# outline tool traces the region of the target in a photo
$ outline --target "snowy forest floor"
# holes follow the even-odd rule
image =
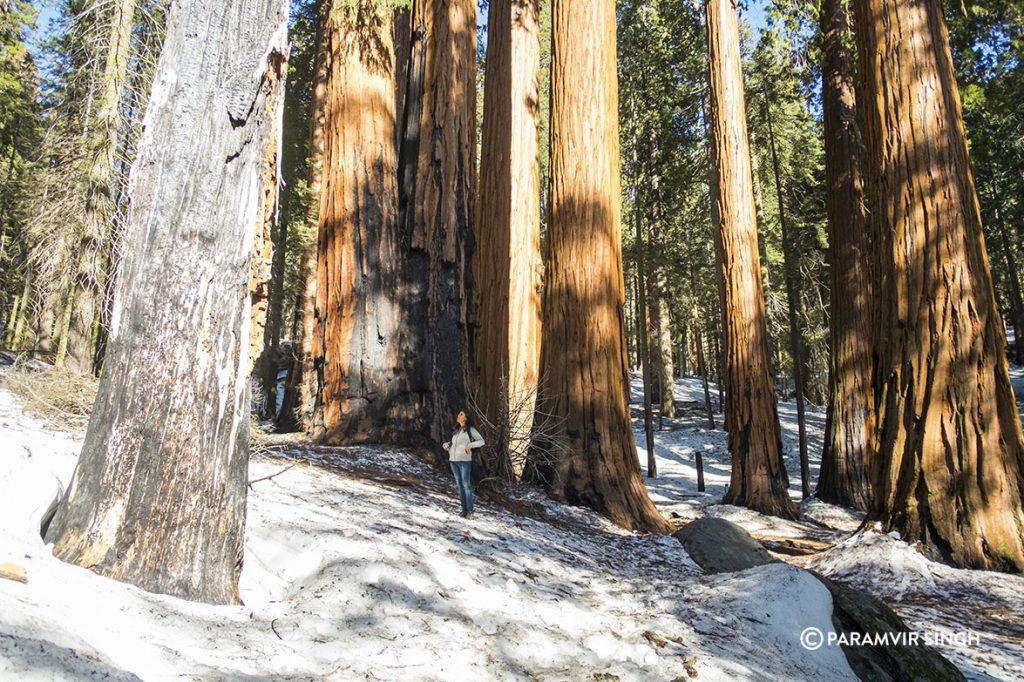
[[[26,568],[27,584],[0,579],[0,679],[164,679],[170,677],[230,679],[414,679],[673,680],[697,672],[701,680],[855,680],[838,646],[806,651],[798,640],[805,627],[831,632],[831,597],[820,583],[791,564],[803,565],[873,593],[894,607],[913,627],[925,632],[979,631],[980,645],[942,648],[971,680],[1024,679],[1024,577],[959,570],[931,561],[899,539],[868,530],[852,534],[860,522],[855,514],[813,500],[803,505],[803,520],[790,523],[719,503],[730,474],[725,432],[706,430],[700,381],[687,377],[675,386],[681,416],[656,435],[659,477],[647,482],[659,509],[680,523],[702,515],[722,516],[743,526],[788,561],[731,574],[704,575],[674,538],[627,534],[587,510],[557,505],[533,489],[519,489],[506,499],[478,499],[476,518],[461,520],[449,474],[400,451],[381,448],[324,448],[286,439],[251,461],[245,562],[241,580],[242,606],[209,606],[152,594],[55,560],[39,536],[39,518],[74,468],[83,433],[58,433],[25,411],[20,397],[0,387],[0,559]],[[793,497],[799,499],[795,407],[780,405]],[[812,477],[816,476],[824,415],[815,407],[808,412]],[[708,490],[698,495],[692,453],[703,451]],[[1024,370],[1014,368],[1014,387],[1024,396]],[[634,421],[638,444],[643,445],[642,420]]]

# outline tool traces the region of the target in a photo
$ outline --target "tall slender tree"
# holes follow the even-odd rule
[[[552,49],[550,199],[551,205],[543,311],[543,336],[540,366],[541,387],[550,397],[546,410],[535,417],[542,433],[553,434],[561,447],[546,450],[534,443],[527,471],[531,478],[543,481],[556,499],[592,507],[626,528],[666,533],[671,527],[651,502],[641,478],[626,399],[628,373],[624,327],[624,282],[622,270],[615,6],[614,0],[588,2],[552,1]]]
[[[288,0],[227,0],[217,3],[183,0],[172,5],[134,176],[129,235],[107,359],[82,452],[70,485],[46,534],[58,557],[149,590],[214,603],[238,602],[237,580],[241,566],[248,450],[248,278],[253,235],[259,219],[264,138],[272,126],[264,106],[284,84]]]
[[[486,462],[488,474],[509,477],[516,475],[511,462],[523,460],[532,424],[540,345],[540,224],[539,101],[538,82],[540,51],[537,0],[491,0],[489,7],[479,192],[475,225],[476,243],[473,258],[474,302],[471,326],[475,402],[490,422],[501,429],[495,449],[495,461]]]
[[[729,397],[725,414],[732,465],[731,482],[724,501],[782,517],[795,518],[796,510],[788,494],[788,477],[784,466],[776,397],[770,369],[770,359],[758,247],[751,164],[745,117],[735,114],[745,110],[738,27],[735,0],[705,0],[710,68],[710,121],[714,163],[714,199],[719,226],[717,243],[722,285],[722,321],[725,340],[724,356],[725,390]]]
[[[876,342],[882,354],[878,378],[880,425],[872,516],[912,541],[921,541],[957,565],[1000,570],[1024,571],[1024,437],[1007,370],[1005,341],[984,242],[979,207],[965,139],[961,105],[942,8],[938,0],[854,0],[863,85],[869,190],[878,237],[879,324]]]
[[[865,206],[862,170],[863,142],[858,121],[853,69],[852,36],[844,0],[823,0],[820,15],[820,32],[823,49],[822,85],[830,259],[831,265],[830,368],[829,391],[824,446],[816,494],[820,499],[866,511],[871,502],[870,471],[874,454],[875,398],[873,386],[874,361],[873,357],[872,288],[869,224]]]

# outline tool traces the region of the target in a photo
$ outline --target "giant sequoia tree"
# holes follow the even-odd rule
[[[911,541],[922,541],[959,566],[1024,571],[1024,512],[1021,498],[1024,481],[1024,437],[1007,370],[1005,340],[984,243],[977,196],[969,160],[947,32],[939,0],[855,0],[857,35],[865,97],[865,126],[872,219],[877,221],[880,306],[879,443],[872,514]]]
[[[288,0],[225,0],[221,2],[182,0],[172,5],[134,176],[130,230],[106,363],[82,452],[71,483],[46,534],[58,557],[149,590],[218,604],[238,601],[237,580],[241,566],[248,450],[248,279],[252,239],[261,208],[264,138],[272,126],[264,107],[283,85]]]
[[[874,453],[875,402],[873,389],[872,320],[869,225],[864,202],[864,185],[862,175],[863,144],[858,123],[851,49],[846,45],[851,35],[844,0],[823,0],[819,27],[823,44],[822,87],[831,271],[831,366],[825,440],[816,495],[823,500],[867,511],[870,505],[871,493],[869,473]]]
[[[710,70],[710,117],[714,167],[713,197],[717,218],[723,330],[725,339],[724,360],[725,388],[728,399],[725,418],[732,464],[731,482],[724,502],[745,506],[765,513],[794,518],[796,511],[788,495],[788,478],[782,458],[782,446],[774,386],[771,371],[758,245],[750,154],[745,117],[736,113],[745,111],[736,7],[733,0],[706,0],[706,6]]]
[[[641,477],[626,397],[627,357],[624,322],[624,285],[621,252],[621,234],[615,8],[614,0],[577,1],[554,0],[552,7],[551,163],[549,244],[543,302],[543,336],[540,365],[540,384],[548,399],[546,409],[536,415],[536,430],[557,441],[558,448],[531,447],[528,476],[543,481],[556,499],[592,507],[626,528],[665,532],[671,527],[650,501]]]
[[[474,311],[472,324],[474,396],[477,406],[499,430],[495,461],[486,462],[491,475],[512,475],[512,463],[524,456],[533,417],[533,404],[536,393],[540,330],[540,171],[538,149],[539,104],[538,79],[540,48],[538,37],[538,0],[492,0],[489,9],[484,111],[480,167],[480,187],[475,228],[476,246],[473,257]]]
[[[397,166],[395,143],[395,61],[393,45],[393,13],[379,3],[368,0],[334,11],[327,23],[325,45],[328,57],[324,122],[325,138],[320,205],[313,358],[320,382],[314,436],[332,443],[387,441],[408,430],[417,417],[406,401],[406,374],[399,348],[403,262],[399,244]]]
[[[414,0],[410,14],[411,44],[398,52],[409,57],[401,69],[408,77],[399,97],[403,108],[399,160],[400,215],[406,272],[402,302],[403,339],[400,352],[406,358],[410,392],[422,420],[421,433],[435,443],[446,440],[457,412],[466,407],[466,335],[468,256],[474,211],[476,122],[475,75],[476,3],[471,0]],[[409,440],[408,434],[399,434],[402,440]]]

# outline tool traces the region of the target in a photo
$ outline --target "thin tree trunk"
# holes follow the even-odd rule
[[[87,142],[91,156],[87,172],[84,213],[82,217],[82,231],[77,248],[77,270],[68,301],[71,307],[67,333],[62,338],[57,364],[76,372],[91,373],[95,365],[94,327],[102,314],[103,304],[102,298],[110,268],[104,266],[107,242],[112,234],[115,215],[114,193],[116,158],[119,151],[122,95],[127,83],[129,55],[137,0],[118,0],[113,3],[110,15],[104,68],[99,89],[99,98]]]
[[[706,0],[710,70],[710,101],[713,147],[716,164],[714,200],[717,204],[720,227],[717,243],[723,288],[722,321],[725,338],[725,383],[729,398],[726,411],[729,450],[732,458],[732,477],[724,502],[787,518],[796,517],[796,510],[788,494],[788,477],[784,466],[775,392],[770,370],[770,358],[758,248],[750,155],[745,117],[735,113],[745,111],[739,37],[735,4],[730,0]]]
[[[170,7],[167,28],[134,173],[130,227],[105,371],[74,477],[45,536],[59,558],[151,591],[215,603],[238,602],[237,581],[243,558],[249,411],[248,356],[249,299],[247,289],[253,235],[258,224],[264,140],[272,126],[264,106],[284,84],[288,0],[203,2],[180,0]]]
[[[880,436],[871,516],[910,542],[920,541],[956,565],[993,570],[1024,571],[1024,511],[1022,505],[1024,438],[1005,359],[1005,336],[997,311],[946,28],[939,0],[855,0],[857,36],[865,98],[865,125],[872,218],[877,220],[880,306],[879,431]]]
[[[704,360],[703,341],[699,328],[696,333],[698,371],[701,376],[704,395],[705,408],[708,421],[708,428],[713,431],[716,427],[710,392],[706,365]]]
[[[654,345],[657,358],[652,364],[657,373],[656,381],[658,385],[656,396],[660,405],[659,416],[676,417],[674,402],[674,366],[672,354],[671,320],[669,315],[667,290],[664,271],[660,268],[656,268],[649,277],[652,283],[650,294],[650,312],[653,322],[651,326],[654,333]]]
[[[776,190],[783,249],[785,282],[787,294],[790,347],[793,369],[798,425],[799,455],[802,496],[805,500],[811,493],[811,487],[807,446],[805,411],[805,388],[804,384],[805,354],[799,323],[803,315],[801,298],[798,290],[797,279],[798,266],[793,261],[798,257],[797,250],[790,234],[790,227],[786,219],[782,179],[775,141],[770,107],[766,101],[764,116],[767,124]]]
[[[475,404],[489,423],[498,425],[502,432],[494,449],[494,461],[485,461],[485,474],[510,479],[520,475],[532,426],[540,346],[540,197],[538,72],[540,53],[537,0],[490,0],[489,13],[479,197],[475,225],[476,246],[473,257],[474,299],[471,324]]]
[[[647,208],[641,204],[634,213],[637,253],[637,270],[638,304],[637,309],[640,316],[638,320],[638,332],[640,355],[642,366],[643,402],[645,441],[647,452],[647,478],[657,478],[657,466],[652,419],[652,366],[648,330],[650,326],[647,316],[649,311],[646,288],[647,278],[645,252],[646,248],[643,233],[641,215],[645,213]],[[634,191],[635,196],[646,193],[641,191]]]
[[[1000,239],[1000,243],[1009,285],[1011,321],[1014,329],[1015,337],[1015,364],[1024,364],[1024,339],[1021,335],[1024,331],[1024,300],[1022,296],[1016,260],[1000,206],[997,200],[994,216]]]
[[[875,413],[872,302],[869,222],[864,203],[864,186],[862,174],[863,143],[858,122],[851,53],[845,42],[850,33],[849,21],[843,0],[824,0],[821,17],[824,57],[822,80],[831,287],[829,392],[824,444],[816,496],[824,501],[867,511],[871,500],[870,470],[874,456]]]
[[[318,376],[313,361],[318,251],[319,236],[301,256],[300,284],[297,288],[294,306],[295,316],[293,327],[296,331],[284,397],[277,421],[277,429],[284,431],[301,430],[311,434],[313,429],[313,415],[317,399]],[[307,183],[310,195],[310,203],[305,224],[319,226],[320,205],[323,174],[325,104],[327,97],[327,82],[330,59],[328,53],[330,0],[316,0],[316,22],[312,96],[310,103],[310,151]]]
[[[551,163],[550,216],[543,312],[544,333],[540,366],[541,385],[550,399],[546,411],[536,417],[535,433],[554,433],[562,447],[544,453],[535,441],[527,469],[533,479],[543,481],[556,499],[597,509],[621,526],[637,530],[669,532],[672,528],[651,502],[642,479],[624,389],[628,373],[623,322],[624,286],[622,270],[617,80],[616,73],[615,2],[599,0],[589,3],[554,0],[552,7]]]

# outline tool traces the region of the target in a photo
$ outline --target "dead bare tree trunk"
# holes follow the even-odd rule
[[[274,124],[266,115],[266,104],[284,84],[288,0],[226,0],[217,3],[180,0],[170,7],[166,34],[132,179],[130,229],[105,369],[78,466],[47,533],[57,557],[151,591],[215,603],[237,603],[245,512],[249,414],[248,365],[249,296],[247,290],[253,235],[258,223],[265,136]]]

